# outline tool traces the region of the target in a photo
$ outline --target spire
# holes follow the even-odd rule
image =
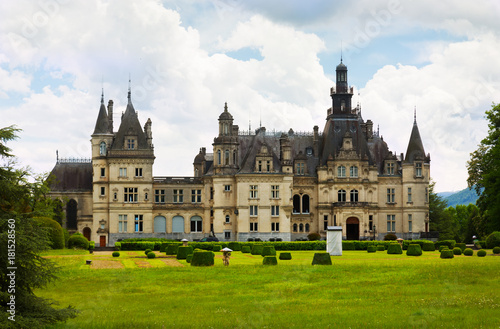
[[[414,125],[416,125],[417,124],[416,119],[416,105],[414,108]]]
[[[416,107],[414,110],[414,122],[407,149],[405,160],[406,163],[412,163],[416,160],[425,160],[425,152],[420,134],[416,120]]]
[[[101,104],[104,104],[104,92],[102,87],[101,101]]]
[[[108,114],[106,108],[104,104],[104,95],[102,90],[100,109],[99,110],[98,117],[96,122],[95,129],[93,134],[105,134],[109,133],[109,126],[110,128]]]
[[[129,75],[129,79],[128,94],[128,104],[131,104],[131,82],[130,73]]]

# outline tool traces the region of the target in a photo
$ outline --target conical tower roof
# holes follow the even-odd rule
[[[105,105],[104,104],[104,97],[102,93],[101,99],[101,103],[99,112],[95,127],[93,134],[106,134],[110,133],[109,128],[110,126],[108,116]]]
[[[416,119],[416,115],[415,114],[414,122],[409,142],[405,158],[405,163],[413,163],[417,158],[424,161],[425,156],[425,152],[422,141],[419,131]]]

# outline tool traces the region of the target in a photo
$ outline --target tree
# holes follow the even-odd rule
[[[42,176],[33,176],[29,169],[19,169],[15,167],[16,163],[6,143],[16,138],[18,129],[12,126],[0,129],[0,155],[3,162],[0,168],[0,243],[2,252],[0,254],[0,306],[2,313],[0,320],[0,327],[37,328],[76,316],[76,311],[71,306],[63,309],[55,309],[52,301],[38,297],[33,293],[35,289],[44,287],[50,282],[56,279],[56,268],[53,262],[40,256],[40,252],[49,248],[48,230],[40,226],[32,217],[37,216],[45,216],[52,217],[53,213],[52,204],[47,198],[46,194],[48,190]]]
[[[488,127],[488,134],[481,142],[476,150],[470,154],[470,159],[467,164],[468,172],[469,176],[467,181],[469,188],[474,188],[479,196],[477,204],[486,223],[486,234],[496,231],[500,231],[500,104],[493,104],[492,109],[485,112],[489,122]]]
[[[439,240],[447,240],[454,239],[453,227],[452,223],[453,219],[451,213],[446,211],[447,206],[447,202],[441,197],[434,192],[435,182],[431,181],[429,188],[429,226],[430,231],[439,231]]]

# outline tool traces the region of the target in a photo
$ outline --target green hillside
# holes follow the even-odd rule
[[[446,192],[438,194],[443,197],[443,199],[447,201],[448,205],[449,206],[454,207],[457,205],[467,205],[471,203],[475,204],[477,199],[478,199],[478,196],[475,190],[467,188],[463,190],[452,194],[448,196],[446,196]]]

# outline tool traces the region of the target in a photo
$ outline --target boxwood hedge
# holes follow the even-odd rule
[[[262,250],[261,256],[276,256],[276,249],[275,251],[274,246],[265,245]]]
[[[466,248],[463,253],[466,256],[473,256],[473,252],[474,253],[472,249],[470,248]]]
[[[191,246],[179,246],[178,248],[177,255],[177,259],[186,259],[187,255],[193,253],[193,247]]]
[[[292,258],[291,253],[289,252],[281,252],[279,256],[279,259],[282,260],[291,260]]]
[[[262,255],[262,253],[264,245],[260,243],[256,243],[258,244],[253,244],[251,252],[252,255]]]
[[[462,249],[460,247],[456,247],[452,250],[455,256],[456,255],[461,255],[462,253]]]
[[[330,254],[326,252],[323,252],[319,253],[315,253],[313,258],[312,265],[332,265],[331,258]]]
[[[367,247],[367,252],[370,253],[375,253],[377,251],[377,247],[373,245]]]
[[[248,245],[243,245],[241,251],[243,253],[251,253],[251,247]]]
[[[477,254],[478,257],[485,257],[487,253],[486,254],[486,250],[482,249],[478,251]]]
[[[389,244],[387,251],[387,254],[402,254],[402,249],[400,244],[396,242],[397,243],[393,243]]]
[[[440,258],[445,259],[454,258],[454,255],[452,250],[448,249],[443,249],[440,254]]]
[[[421,256],[422,254],[422,250],[420,245],[418,244],[409,244],[406,254],[409,256]]]
[[[79,233],[75,233],[69,238],[68,243],[68,248],[71,249],[75,248],[77,249],[81,249],[88,250],[89,245],[89,241],[83,235]]]
[[[277,265],[277,261],[276,256],[264,256],[263,261],[263,265]]]
[[[193,254],[191,261],[191,266],[213,266],[214,264],[214,259],[215,255],[214,252],[210,251],[194,251]],[[188,247],[183,247],[186,248]]]

